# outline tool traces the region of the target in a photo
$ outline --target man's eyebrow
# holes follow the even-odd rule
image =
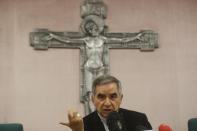
[[[100,93],[98,93],[97,96],[105,95],[106,94]]]
[[[96,95],[105,95],[103,93],[99,93]]]
[[[115,91],[114,93],[110,93],[110,95],[116,95],[117,93]]]

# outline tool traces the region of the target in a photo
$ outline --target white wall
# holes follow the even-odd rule
[[[196,85],[197,77],[197,54],[196,50],[197,46],[196,42],[197,34],[197,2],[194,0],[148,0],[140,0],[136,1],[132,0],[107,0],[103,1],[108,5],[108,15],[106,22],[111,32],[137,32],[141,29],[151,29],[159,33],[159,48],[152,52],[141,52],[138,50],[110,50],[111,73],[116,76],[122,81],[124,97],[122,107],[147,113],[149,119],[155,130],[162,123],[167,123],[176,131],[187,131],[187,120],[192,117],[197,117],[197,107],[196,102],[197,98],[195,95],[197,91]],[[65,0],[0,0],[0,100],[0,123],[15,122],[23,123],[25,131],[41,131],[45,130],[50,131],[64,131],[69,129],[58,124],[59,121],[67,120],[66,115],[67,109],[75,107],[83,114],[83,106],[79,101],[79,50],[71,49],[50,49],[47,51],[35,51],[29,44],[29,32],[33,32],[35,28],[46,28],[57,31],[78,31],[81,20],[79,7],[82,1],[78,0],[73,1]]]

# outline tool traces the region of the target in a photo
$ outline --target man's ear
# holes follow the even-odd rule
[[[123,93],[121,96],[121,102],[123,98]]]
[[[93,94],[92,93],[91,99],[94,104],[94,99],[95,99]]]

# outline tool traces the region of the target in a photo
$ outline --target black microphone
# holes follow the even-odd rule
[[[110,131],[127,131],[126,128],[126,127],[123,120],[122,116],[116,111],[112,111],[109,115],[107,119],[107,123],[109,130]]]

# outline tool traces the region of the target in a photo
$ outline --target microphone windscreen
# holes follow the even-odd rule
[[[125,129],[123,122],[123,120],[119,113],[116,111],[112,111],[109,115],[107,119],[107,124],[110,131],[124,131],[124,127]]]
[[[172,128],[169,126],[165,124],[161,124],[159,127],[159,131],[172,131]]]

